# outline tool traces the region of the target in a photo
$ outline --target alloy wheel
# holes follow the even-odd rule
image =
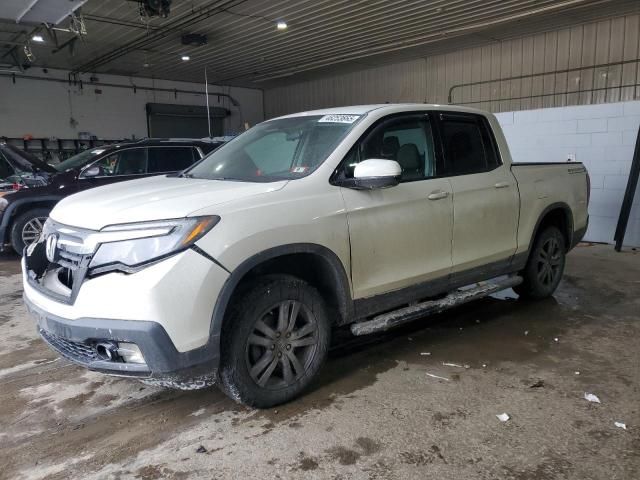
[[[25,224],[22,229],[21,236],[23,242],[26,247],[40,238],[44,224],[47,218],[45,217],[34,217]]]
[[[561,246],[557,239],[552,237],[547,239],[542,246],[539,252],[537,266],[538,264],[537,275],[539,282],[546,287],[553,285],[560,272],[562,261],[562,257]]]
[[[318,329],[318,323],[312,311],[300,301],[288,300],[279,303],[267,311],[256,321],[253,331],[247,340],[246,349],[246,361],[249,374],[256,384],[266,389],[280,389],[292,385],[302,377],[315,357],[319,340]]]

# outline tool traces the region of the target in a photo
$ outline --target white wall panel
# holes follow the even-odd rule
[[[190,105],[205,105],[204,94],[191,94],[137,90],[92,85],[85,82],[82,88],[78,85],[25,79],[17,75],[15,85],[10,77],[0,77],[0,136],[13,137],[22,137],[28,134],[36,137],[78,138],[79,131],[87,131],[101,138],[115,139],[147,136],[147,117],[145,107],[147,103],[160,103]],[[255,89],[210,86],[210,90],[230,94],[240,102],[241,110],[234,106],[224,97],[210,97],[210,106],[222,106],[230,110],[231,114],[224,122],[225,132],[236,132],[242,129],[244,121],[252,125],[264,119],[263,110],[262,91]],[[126,77],[99,74],[100,82],[128,85],[151,86],[159,88],[204,91],[204,85],[191,83]],[[46,77],[67,78],[67,72],[50,70]],[[71,116],[79,123],[74,126],[70,124]],[[95,89],[101,90],[101,94],[96,94]]]
[[[587,167],[591,178],[591,199],[589,207],[590,221],[585,240],[613,243],[613,237],[631,167],[637,134],[640,128],[640,101],[620,103],[578,106],[498,113],[497,117],[504,131],[514,161],[563,162],[572,154]],[[630,246],[640,246],[640,184],[632,208],[624,244]]]

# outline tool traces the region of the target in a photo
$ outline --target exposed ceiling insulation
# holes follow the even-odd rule
[[[637,0],[256,0],[174,0],[168,18],[141,18],[138,2],[90,0],[80,9],[88,32],[75,40],[72,33],[58,32],[58,44],[69,42],[72,47],[56,48],[49,37],[44,44],[30,45],[35,56],[34,66],[69,69],[81,73],[115,73],[157,78],[201,82],[206,65],[211,83],[264,87],[342,70],[422,56],[470,45],[489,42],[588,20],[638,11],[640,4]],[[0,24],[0,64],[23,62],[19,43],[34,33],[24,25],[7,22]],[[201,46],[183,45],[180,38],[185,34],[199,34],[207,36],[207,43]],[[286,21],[287,29],[277,29],[277,21]]]

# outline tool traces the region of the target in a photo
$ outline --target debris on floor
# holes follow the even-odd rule
[[[442,364],[443,366],[447,366],[459,368],[463,368],[467,369],[471,367],[467,364],[463,364],[465,365],[455,363],[447,362],[443,362]]]
[[[594,394],[585,392],[584,396],[585,400],[586,400],[593,403],[601,403],[600,399]]]
[[[207,453],[207,449],[202,445],[201,445],[197,448],[196,453]]]
[[[543,380],[538,380],[538,381],[529,386],[529,388],[543,388],[545,385]]]
[[[625,423],[616,421],[614,424],[615,426],[624,430],[627,430],[626,424]]]
[[[433,374],[427,372],[426,375],[433,378],[440,379],[447,381],[449,381],[449,379],[445,377],[440,376]]]
[[[505,422],[509,420],[510,418],[510,416],[506,413],[502,413],[495,416],[502,422]]]

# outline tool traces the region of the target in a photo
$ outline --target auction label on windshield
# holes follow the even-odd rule
[[[318,120],[319,123],[343,123],[350,124],[355,122],[360,117],[359,115],[337,114],[332,114],[328,115],[325,115]]]

